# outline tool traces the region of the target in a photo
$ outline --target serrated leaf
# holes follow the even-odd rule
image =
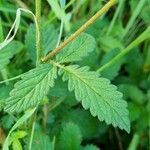
[[[47,93],[49,90],[49,88],[54,86],[54,80],[56,79],[57,75],[57,69],[49,64],[44,64],[46,65],[42,65],[37,68],[33,69],[26,73],[22,75],[21,76],[22,80],[21,80],[15,84],[14,89],[10,92],[10,96],[9,98],[5,100],[5,105],[4,109],[5,111],[14,112],[19,112],[36,106],[40,101]]]
[[[122,98],[122,93],[118,92],[116,86],[112,85],[109,80],[101,77],[100,78],[98,73],[90,71],[88,67],[84,67],[80,68],[76,65],[73,65],[71,66],[64,67],[64,71],[63,80],[68,80],[68,87],[69,91],[75,91],[75,95],[77,100],[82,102],[83,107],[86,109],[90,109],[90,111],[93,116],[97,116],[100,121],[104,121],[104,119],[107,124],[111,124],[115,127],[118,127],[117,126],[121,129],[125,129],[129,134],[130,130],[130,124],[128,115],[127,104]]]
[[[60,148],[58,149],[65,150],[78,150],[80,149],[80,145],[82,140],[82,137],[81,132],[78,126],[75,124],[71,122],[69,123],[67,123],[63,124],[63,129],[60,135],[60,142],[59,144]]]
[[[9,62],[12,57],[19,52],[20,52],[21,49],[22,51],[23,45],[21,42],[15,41],[13,41],[10,43],[4,48],[0,51],[0,70],[4,69],[4,68]]]
[[[62,63],[75,61],[79,61],[84,57],[86,56],[95,49],[96,44],[95,40],[91,35],[84,33],[83,33],[80,35],[75,39],[63,48],[60,53],[57,54],[56,59],[59,63]]]

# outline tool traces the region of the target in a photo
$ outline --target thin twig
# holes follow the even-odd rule
[[[116,0],[111,0],[101,9],[92,17],[83,25],[73,34],[62,43],[56,48],[45,57],[43,58],[42,59],[43,62],[46,62],[57,53],[69,43],[73,40],[80,34],[87,29],[90,25],[94,23],[97,18],[98,18],[108,11],[116,2]]]

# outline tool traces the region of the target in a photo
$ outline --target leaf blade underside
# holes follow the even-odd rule
[[[34,107],[38,104],[43,97],[46,96],[46,95],[49,90],[49,88],[54,86],[54,81],[57,77],[57,71],[56,67],[53,67],[49,64],[44,64],[46,65],[42,65],[37,68],[33,69],[26,73],[21,76],[22,80],[18,81],[15,85],[13,90],[10,93],[10,97],[5,100],[5,105],[4,110],[10,112],[20,112],[29,108]]]
[[[75,39],[63,48],[60,53],[57,54],[56,57],[57,62],[62,63],[70,62],[75,61],[79,61],[83,59],[81,58],[88,56],[88,54],[94,50],[96,46],[96,42],[94,38],[90,35],[86,33],[83,33],[80,35]]]
[[[71,66],[64,67],[63,81],[69,80],[68,81],[68,87],[69,91],[73,91],[74,89],[75,95],[77,100],[82,102],[83,107],[86,109],[90,109],[90,111],[93,116],[97,116],[100,121],[104,121],[104,119],[107,124],[111,124],[115,127],[118,127],[117,126],[121,129],[125,129],[129,134],[130,130],[130,124],[128,116],[127,103],[122,98],[122,94],[118,91],[117,90],[116,86],[112,85],[109,80],[101,77],[100,78],[98,73],[90,71],[88,67],[83,67],[79,68],[79,66],[75,65],[73,65]]]

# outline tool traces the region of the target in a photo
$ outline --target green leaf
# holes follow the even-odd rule
[[[60,141],[59,145],[61,150],[78,150],[80,149],[80,145],[82,140],[82,137],[81,132],[79,128],[76,124],[69,122],[71,123],[67,123],[63,124],[63,129],[60,135]]]
[[[9,142],[11,133],[26,121],[27,121],[28,118],[32,116],[32,115],[35,111],[37,109],[33,108],[35,109],[32,109],[26,112],[22,117],[18,119],[16,123],[14,125],[9,132],[7,137],[6,138],[3,146],[3,150],[9,150]]]
[[[0,70],[4,69],[4,68],[9,62],[12,57],[16,54],[22,50],[23,46],[23,44],[22,43],[17,41],[12,41],[14,42],[9,43],[6,47],[1,50],[0,51]]]
[[[49,136],[39,131],[35,132],[34,134],[32,146],[32,150],[54,150],[54,143],[50,141],[50,140]]]
[[[59,63],[69,62],[74,61],[79,61],[83,58],[82,57],[88,56],[88,54],[94,50],[96,45],[95,39],[90,35],[85,33],[83,33],[80,35],[75,39],[63,48],[60,53],[57,54],[56,59]]]
[[[121,65],[124,60],[122,59],[117,62],[112,66],[108,68],[107,68],[100,72],[102,76],[107,78],[111,80],[112,80],[117,76],[120,69]],[[99,66],[102,66],[106,64],[107,63],[112,59],[118,54],[120,53],[120,50],[116,49],[113,49],[107,52],[105,53],[107,54],[104,54],[101,61],[101,65]]]
[[[88,112],[85,110],[81,108],[72,109],[70,110],[69,108],[68,112],[65,113],[61,116],[63,117],[62,121],[65,122],[72,122],[79,126],[80,130],[81,128],[82,135],[84,139],[90,139],[98,137],[102,135],[107,131],[108,127],[105,123],[99,122],[99,120],[98,119],[93,117],[94,116],[91,116],[90,112]]]
[[[7,100],[6,98],[4,110],[6,111],[13,112],[19,112],[27,109],[33,107],[37,106],[37,105],[40,101],[47,93],[49,90],[49,88],[54,86],[54,81],[57,76],[57,69],[49,64],[44,64],[46,65],[42,65],[37,68],[33,69],[26,73],[22,75],[21,76],[22,80],[16,83],[13,90],[10,92],[10,96]]]
[[[44,55],[45,55],[50,51],[56,47],[58,37],[58,33],[54,26],[53,25],[49,25],[49,23],[44,23],[46,24],[42,24],[41,39],[42,39],[41,43],[43,51],[44,51]],[[27,33],[25,37],[25,42],[26,48],[29,54],[30,54],[30,58],[32,59],[33,63],[36,61],[36,57],[35,50],[36,52],[36,47],[35,43],[36,43],[35,35],[36,37],[35,32],[35,25],[33,24],[31,24],[28,29]]]
[[[88,145],[84,147],[83,146],[82,150],[101,150],[99,148],[94,145]]]
[[[125,129],[129,134],[130,130],[130,123],[128,115],[127,104],[122,98],[122,93],[118,92],[116,86],[112,85],[109,80],[101,77],[100,78],[98,73],[90,71],[88,67],[84,67],[80,68],[76,65],[73,65],[71,66],[64,67],[64,70],[63,81],[68,80],[68,87],[69,91],[75,91],[75,95],[77,100],[82,102],[83,107],[86,109],[90,109],[90,111],[93,116],[98,116],[99,121],[104,121],[104,119],[107,124],[111,124],[115,127],[118,127],[117,126],[121,129]]]
[[[119,49],[123,49],[124,48],[122,43],[118,40],[110,36],[104,36],[106,37],[102,36],[99,38],[100,43],[100,47],[105,51],[107,52],[108,51],[112,49],[118,48]]]
[[[140,105],[144,104],[146,100],[146,97],[142,90],[135,85],[131,84],[121,84],[118,86],[120,91],[123,93],[124,97],[124,99],[129,99],[134,102]]]
[[[4,105],[4,101],[0,101],[0,111],[3,109]]]
[[[13,150],[22,150],[23,149],[21,144],[19,140],[17,139],[15,139],[12,144]]]

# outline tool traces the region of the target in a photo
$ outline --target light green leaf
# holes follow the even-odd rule
[[[69,62],[74,61],[79,61],[83,58],[82,57],[88,56],[87,55],[95,49],[96,44],[95,40],[91,35],[84,33],[83,33],[80,35],[75,39],[63,48],[60,53],[57,54],[56,59],[59,63]]]
[[[3,150],[9,150],[9,142],[11,133],[26,121],[27,121],[28,118],[32,116],[32,115],[35,111],[37,109],[33,108],[35,109],[30,109],[32,110],[28,111],[20,118],[19,119],[11,129],[8,134],[8,136],[7,136],[3,146]]]
[[[90,111],[93,116],[97,116],[100,121],[104,121],[104,119],[107,124],[111,124],[115,127],[118,127],[117,126],[121,129],[125,129],[129,134],[130,130],[130,123],[128,115],[127,104],[122,98],[122,93],[118,92],[116,86],[112,85],[109,80],[101,77],[100,78],[98,73],[90,71],[88,67],[84,67],[80,68],[76,65],[72,65],[72,66],[63,67],[64,71],[63,80],[68,80],[68,87],[69,91],[75,90],[75,95],[77,100],[82,102],[83,107],[86,109],[90,109]]]
[[[122,43],[120,41],[113,37],[109,36],[101,36],[99,39],[100,43],[100,47],[105,51],[107,52],[112,49],[118,48],[119,49],[123,49],[124,48]]]
[[[82,140],[82,137],[81,132],[78,126],[75,124],[71,122],[69,123],[67,123],[63,124],[63,129],[60,135],[60,142],[59,144],[60,148],[58,149],[63,150],[78,150],[80,149],[80,145]]]
[[[23,149],[21,144],[19,140],[17,139],[15,139],[12,144],[13,150],[22,150]]]
[[[32,146],[32,150],[54,150],[54,142],[50,141],[50,140],[49,136],[39,131],[35,132],[34,134]]]
[[[14,89],[10,92],[10,96],[9,98],[5,100],[5,105],[4,110],[10,112],[19,112],[27,109],[33,107],[37,106],[41,99],[46,95],[49,90],[49,88],[54,86],[54,81],[57,76],[57,69],[49,64],[44,64],[46,65],[42,65],[37,68],[33,69],[26,73],[20,76],[23,79],[16,83]]]
[[[23,49],[23,44],[21,42],[15,41],[13,41],[10,43],[4,48],[0,50],[0,70],[4,69],[4,68],[9,62],[12,57]]]

